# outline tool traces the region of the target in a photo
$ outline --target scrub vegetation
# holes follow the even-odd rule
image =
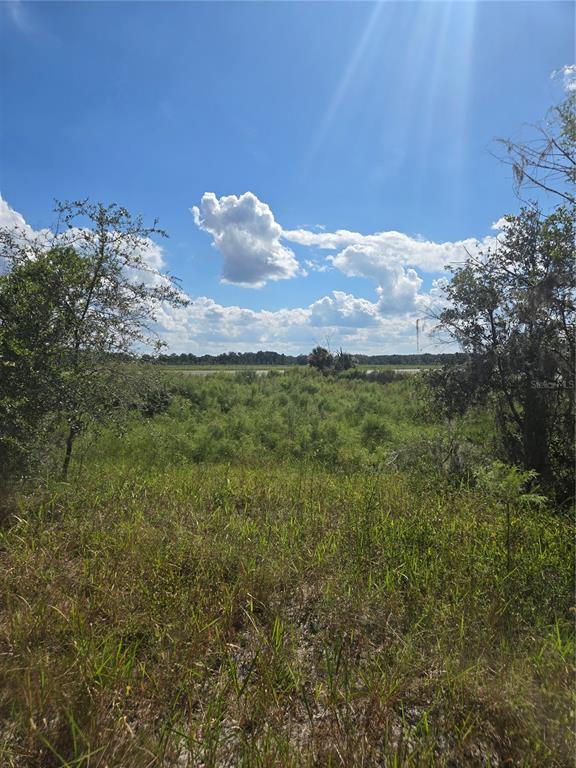
[[[499,439],[486,409],[447,422],[433,413],[418,377],[400,377],[386,384],[296,370],[259,379],[252,373],[168,378],[146,409],[129,411],[120,429],[102,429],[79,436],[67,483],[46,482],[42,489],[20,496],[2,534],[1,685],[1,762],[9,766],[276,766],[477,765],[568,766],[573,756],[573,523],[525,485],[525,476],[491,460]]]

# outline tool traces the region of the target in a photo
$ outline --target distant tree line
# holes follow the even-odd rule
[[[466,355],[459,352],[457,353],[440,353],[434,354],[430,353],[408,354],[376,355],[372,356],[366,355],[355,355],[358,364],[363,365],[411,365],[415,366],[436,365],[449,365],[458,364],[464,361]]]
[[[149,361],[154,359],[163,364],[180,365],[224,365],[228,366],[239,365],[307,365],[309,361],[309,354],[289,355],[273,351],[241,352],[230,352],[214,355],[205,354],[198,356],[192,353],[168,354],[161,354],[155,358],[149,355],[143,355],[142,360]],[[416,366],[437,365],[454,365],[464,362],[467,356],[462,353],[442,353],[438,354],[425,353],[419,354],[364,355],[360,354],[352,355],[358,365],[412,365]]]
[[[254,352],[237,352],[231,351],[215,355],[206,354],[202,355],[196,355],[192,353],[181,353],[161,354],[154,358],[149,355],[143,355],[144,360],[155,360],[163,364],[180,365],[269,365],[306,365],[309,357],[305,354],[296,356],[283,354],[273,351],[260,351]]]

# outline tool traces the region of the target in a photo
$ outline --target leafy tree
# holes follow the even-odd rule
[[[573,434],[575,333],[576,325],[574,257],[574,210],[562,206],[543,219],[535,208],[521,210],[519,217],[508,216],[503,238],[496,248],[478,257],[469,256],[464,265],[456,269],[447,290],[449,305],[439,315],[439,327],[452,335],[469,355],[469,362],[436,377],[437,396],[449,412],[463,412],[469,404],[479,400],[488,401],[494,405],[503,446],[508,460],[538,474],[544,487],[566,497],[573,493]]]
[[[40,234],[19,230],[0,229],[0,255],[8,261],[9,269],[0,279],[0,414],[3,424],[0,440],[0,450],[5,468],[22,466],[34,443],[63,423],[66,428],[66,447],[61,476],[66,477],[75,439],[88,423],[104,419],[133,396],[134,369],[126,364],[135,348],[144,345],[159,345],[152,328],[155,310],[162,301],[176,306],[187,303],[171,277],[162,273],[152,258],[158,254],[150,235],[166,235],[156,224],[145,226],[140,217],[134,217],[123,207],[78,201],[58,204],[56,209],[63,231],[46,231]]]
[[[308,358],[309,365],[317,369],[323,373],[332,367],[334,360],[332,354],[327,349],[320,346],[316,346],[309,355]]]

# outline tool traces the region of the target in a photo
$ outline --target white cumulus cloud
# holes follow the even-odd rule
[[[346,229],[339,229],[333,232],[311,228],[285,229],[276,221],[271,209],[250,191],[238,196],[232,195],[218,198],[214,193],[204,193],[200,207],[192,208],[195,224],[212,235],[214,245],[224,258],[222,279],[227,282],[259,288],[269,280],[287,279],[303,273],[292,250],[282,244],[286,241],[305,247],[336,252],[321,259],[306,259],[304,263],[311,272],[325,272],[334,268],[349,276],[369,278],[377,283],[378,313],[385,315],[399,315],[419,310],[427,303],[426,294],[420,294],[423,280],[419,273],[443,273],[448,265],[464,261],[469,253],[477,254],[497,244],[497,236],[488,236],[480,240],[469,238],[455,241],[437,242],[391,230],[366,235]],[[335,299],[324,297],[321,309],[333,311]]]
[[[176,308],[164,304],[156,314],[157,331],[172,351],[215,352],[234,350],[274,349],[291,353],[301,353],[320,343],[365,353],[410,352],[415,351],[415,321],[443,305],[445,278],[436,279],[428,292],[422,292],[423,281],[420,273],[440,271],[445,262],[465,259],[464,243],[470,249],[479,245],[475,240],[436,244],[392,232],[363,235],[345,230],[334,232],[283,231],[268,207],[251,194],[218,199],[214,194],[203,195],[201,207],[194,210],[196,222],[211,234],[225,261],[224,279],[252,286],[297,274],[300,269],[292,252],[281,244],[282,237],[332,251],[328,256],[310,262],[311,269],[328,273],[337,270],[348,276],[363,276],[376,282],[373,301],[341,290],[332,291],[305,306],[273,310],[254,310],[236,306],[223,306],[207,296],[195,298],[190,305]],[[73,230],[57,237],[48,230],[33,230],[21,215],[0,198],[0,225],[21,232],[48,245],[73,241],[74,247],[82,247],[83,229]],[[154,271],[166,264],[162,248],[151,240],[143,239],[138,250],[145,263]],[[141,280],[157,280],[153,274],[141,273]],[[481,242],[486,246],[490,237]]]
[[[498,236],[487,236],[480,240],[473,238],[439,243],[395,231],[388,231],[365,235],[360,233],[341,229],[334,232],[315,232],[300,229],[284,231],[283,237],[298,244],[338,252],[327,257],[325,261],[348,276],[369,278],[377,283],[378,310],[381,315],[388,316],[419,312],[438,304],[438,283],[434,282],[434,295],[420,293],[423,281],[416,269],[426,273],[443,273],[447,266],[464,261],[469,254],[476,254],[494,247],[498,241]],[[491,227],[499,230],[507,223],[502,218]]]
[[[321,249],[334,250],[351,246],[357,246],[356,253],[362,258],[363,249],[369,250],[372,263],[377,259],[384,264],[396,263],[420,268],[429,272],[440,272],[445,270],[446,265],[466,259],[466,251],[477,252],[479,248],[488,248],[494,239],[489,237],[479,241],[474,238],[438,243],[395,231],[388,231],[365,235],[347,230],[338,230],[332,233],[328,232],[316,233],[301,229],[284,231],[283,238],[303,245],[317,247]]]
[[[508,223],[505,217],[501,217],[491,225],[491,229],[495,231],[501,231],[505,229],[508,224]]]
[[[348,276],[360,276],[374,279],[378,285],[379,303],[383,314],[399,314],[415,310],[419,290],[423,282],[414,269],[405,267],[396,260],[387,259],[378,247],[364,244],[348,246],[331,259],[332,264]]]
[[[565,91],[568,94],[576,92],[576,64],[564,65],[560,70],[553,71],[551,76],[554,80],[558,78],[562,80],[562,84]]]
[[[333,291],[331,295],[324,296],[309,306],[310,316],[310,323],[314,326],[337,328],[364,328],[377,326],[381,320],[378,309],[378,305],[367,300],[341,291]]]
[[[7,201],[6,202],[0,194],[0,227],[12,230],[19,229],[26,231],[31,231],[31,228],[27,224],[23,216],[12,208]]]
[[[166,306],[158,318],[160,333],[172,352],[188,351],[199,354],[229,351],[253,351],[257,349],[270,349],[291,354],[299,354],[318,344],[330,344],[334,350],[341,347],[351,351],[370,353],[415,352],[415,317],[409,315],[386,317],[381,314],[379,301],[374,302],[339,291],[335,291],[305,307],[274,310],[253,310],[235,306],[224,306],[207,297],[197,297],[190,306],[173,309]]]
[[[239,196],[233,195],[218,197],[213,193],[206,192],[202,197],[201,204],[191,209],[196,225],[211,234],[214,246],[223,257],[222,281],[250,287],[261,287],[268,281],[287,279],[303,273],[293,251],[281,244],[282,228],[275,220],[268,205],[262,202],[250,191]]]

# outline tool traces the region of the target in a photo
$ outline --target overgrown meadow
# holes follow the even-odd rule
[[[463,420],[446,423],[431,409],[418,376],[330,377],[302,369],[261,377],[248,373],[167,377],[144,411],[132,412],[118,427],[83,436],[65,484],[47,479],[41,490],[21,494],[6,514],[0,542],[2,597],[0,612],[0,764],[8,766],[64,767],[243,766],[572,766],[574,737],[574,528],[571,517],[492,466],[499,450],[489,413],[474,410]]]

